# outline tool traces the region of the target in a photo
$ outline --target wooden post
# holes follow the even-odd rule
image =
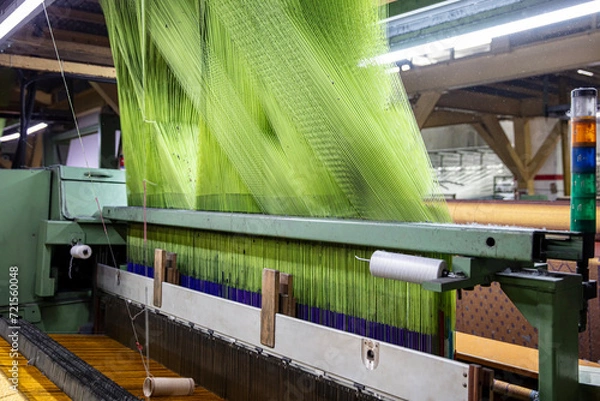
[[[166,260],[166,256],[167,252],[164,250],[156,248],[155,250],[154,269],[154,288],[153,299],[155,307],[162,307],[162,283],[164,280],[165,274]]]
[[[261,321],[261,336],[260,340],[263,345],[273,348],[275,345],[275,326],[276,314],[279,309],[279,272],[271,269],[264,269],[262,277],[262,298]]]

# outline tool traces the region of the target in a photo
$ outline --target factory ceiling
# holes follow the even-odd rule
[[[565,117],[571,88],[585,86],[600,87],[600,20],[597,13],[565,22],[496,38],[490,42],[468,49],[439,51],[396,62],[421,128],[460,124],[477,124],[493,116],[501,118],[526,118],[538,116]],[[114,69],[104,18],[98,0],[47,0],[48,17],[69,85],[75,94],[74,105],[78,114],[104,107],[118,111]],[[43,10],[0,42],[0,118],[18,119],[21,113],[19,81],[37,79],[32,119],[68,120],[68,106],[59,72],[59,66],[45,15]],[[525,1],[504,0],[491,2],[484,0],[478,2],[446,2],[462,4],[462,10],[434,9],[429,16],[422,14],[405,22],[394,20],[386,21],[392,50],[429,36],[439,37],[445,26],[451,31],[461,33],[461,29],[478,24],[489,24],[494,13],[484,7],[495,7],[497,19],[513,19],[525,12],[540,13],[545,6],[554,9],[559,5],[583,2],[529,0]],[[483,7],[480,14],[488,16],[479,20],[473,16],[475,3]],[[14,1],[0,0],[0,12],[6,12]]]

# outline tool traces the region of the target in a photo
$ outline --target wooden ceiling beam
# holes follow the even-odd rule
[[[538,97],[540,96],[541,91],[512,84],[508,82],[500,82],[496,83],[493,83],[486,86],[501,91],[511,92],[521,96]]]
[[[89,83],[98,93],[114,112],[118,115],[120,115],[119,107],[118,102],[118,95],[117,88],[116,84],[109,84],[90,81]]]
[[[110,45],[108,37],[72,31],[68,31],[59,29],[54,29],[52,30],[54,38],[58,41],[73,42],[98,46],[105,47],[109,47]],[[47,27],[43,29],[44,36],[50,40],[50,35]]]
[[[516,153],[524,166],[524,176],[518,178],[518,189],[526,189],[529,194],[533,196],[534,190],[534,184],[531,178],[531,174],[528,168],[528,163],[532,157],[532,153],[531,132],[529,124],[527,120],[523,118],[517,118],[513,120],[515,149]]]
[[[598,63],[600,59],[600,29],[591,33],[569,36],[532,45],[524,46],[500,53],[485,53],[481,55],[437,64],[430,66],[416,68],[400,73],[407,92],[410,94],[427,91],[442,91],[511,80],[527,77],[547,74],[581,67],[587,65]]]
[[[476,123],[480,121],[480,117],[476,114],[470,113],[442,110],[434,110],[431,114],[426,121],[422,129],[429,128],[442,127],[447,126],[465,124],[472,124]]]
[[[112,54],[110,47],[57,40],[56,44],[60,57],[65,60],[77,61],[110,66],[114,65]],[[42,37],[26,36],[21,35],[10,38],[11,45],[10,53],[14,54],[33,55],[40,57],[55,59],[56,55],[53,42],[49,39]]]
[[[102,97],[98,93],[95,89],[91,88],[75,95],[72,100],[74,109],[77,116],[83,115],[92,110],[98,109],[104,106],[106,103]],[[64,100],[54,104],[48,109],[61,110],[69,110],[69,105],[68,100]]]
[[[0,54],[0,66],[38,71],[51,72],[60,72],[61,70],[58,61],[54,59],[50,59],[8,54]],[[62,66],[65,73],[79,75],[83,77],[94,78],[116,79],[115,67],[103,66],[66,61],[62,61]]]
[[[425,123],[430,115],[434,109],[436,104],[440,98],[441,94],[442,93],[431,91],[420,94],[418,99],[416,103],[413,108],[413,112],[418,125],[420,129],[424,127]]]
[[[486,94],[463,90],[456,90],[443,95],[437,103],[437,107],[460,110],[467,110],[484,114],[507,115],[519,115],[521,110],[521,104],[519,100]]]
[[[493,115],[483,115],[480,123],[472,124],[482,138],[498,156],[515,177],[520,180],[526,181],[527,177],[526,167],[521,161],[516,151],[512,146],[500,124],[497,117]]]
[[[105,19],[103,14],[92,13],[65,7],[61,7],[54,5],[47,9],[49,14],[54,17],[62,19],[73,20],[81,22],[103,25],[105,24]]]

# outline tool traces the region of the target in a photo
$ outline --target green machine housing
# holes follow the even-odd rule
[[[60,333],[71,333],[84,332],[93,318],[91,311],[94,271],[97,260],[108,262],[111,258],[123,258],[125,253],[125,227],[113,224],[107,227],[108,237],[104,231],[100,217],[99,204],[126,205],[125,174],[119,170],[97,169],[58,166],[36,170],[0,170],[0,307],[2,314],[8,316],[17,314],[47,332]],[[70,248],[77,243],[89,245],[92,249],[92,258],[86,259],[71,259]]]

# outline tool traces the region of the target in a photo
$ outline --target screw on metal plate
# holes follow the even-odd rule
[[[376,369],[378,365],[379,359],[379,343],[375,341],[368,339],[363,339],[361,347],[361,355],[363,363],[367,369],[372,370]]]

